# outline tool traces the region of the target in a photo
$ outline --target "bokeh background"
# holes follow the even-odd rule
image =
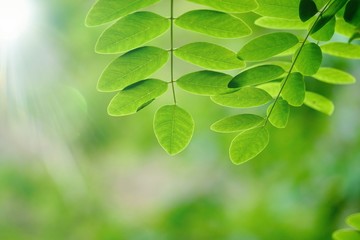
[[[306,79],[309,89],[322,93],[334,101],[336,108],[334,115],[329,117],[305,107],[292,109],[288,128],[281,130],[271,128],[271,142],[265,151],[255,159],[239,166],[232,165],[228,157],[228,147],[233,135],[219,135],[208,130],[211,123],[238,110],[221,108],[207,98],[190,95],[178,89],[178,103],[194,115],[197,127],[192,141],[187,149],[176,157],[170,157],[159,146],[152,131],[153,114],[159,106],[171,103],[171,96],[167,94],[135,115],[121,118],[109,117],[106,112],[107,104],[114,94],[96,92],[97,79],[106,65],[117,56],[94,54],[94,44],[104,27],[86,28],[83,22],[93,0],[24,0],[32,7],[25,30],[10,41],[2,41],[0,47],[0,234],[0,240],[177,240],[290,240],[307,240],[331,239],[332,231],[345,226],[344,219],[347,215],[360,210],[360,85],[344,86],[331,86]],[[359,62],[327,57],[322,65],[336,67],[350,72],[360,80]],[[206,40],[216,43],[218,40],[176,29],[176,45],[196,40]],[[178,76],[198,68],[176,60],[175,74]],[[219,41],[236,52],[246,39]],[[198,6],[179,0],[175,2],[177,14]],[[148,9],[168,16],[168,0]],[[169,44],[168,33],[150,44],[167,48]],[[169,65],[155,75],[166,81],[169,76]],[[19,0],[16,8],[20,13],[25,5]],[[250,23],[256,16],[250,14],[243,17]],[[9,0],[0,0],[4,9]],[[1,20],[7,24],[12,23],[6,19]],[[21,14],[13,21],[20,21]],[[262,30],[254,27],[259,35]]]

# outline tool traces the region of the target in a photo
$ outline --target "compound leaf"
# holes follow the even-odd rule
[[[317,44],[313,43],[307,43],[302,47],[304,48],[299,48],[300,53],[297,52],[294,56],[298,56],[295,63],[295,66],[299,72],[306,76],[310,76],[316,73],[320,67],[322,60],[322,53],[321,49]]]
[[[299,16],[301,20],[301,21],[305,22],[315,15],[318,11],[317,7],[314,1],[312,0],[300,0],[299,11]]]
[[[108,114],[112,116],[123,116],[133,114],[141,109],[157,97],[161,95],[166,91],[168,87],[168,83],[155,79],[148,79],[136,83],[127,87],[123,90],[118,93],[111,101],[108,107]]]
[[[114,61],[105,69],[100,78],[97,87],[99,91],[110,92],[120,90],[134,83],[144,79],[159,69],[167,62],[168,58],[168,52],[162,49],[154,47],[140,47],[142,48],[135,49],[119,57]]]
[[[229,151],[230,159],[234,164],[238,165],[247,161],[255,157],[265,149],[268,144],[269,140],[269,134],[266,128],[262,127],[258,128],[252,129],[242,132],[235,137],[231,143]]]
[[[96,51],[99,53],[117,53],[127,51],[140,46],[147,42],[148,42],[164,33],[170,26],[169,20],[165,18],[154,13],[148,12],[136,12],[125,17],[121,19],[104,31],[100,37],[96,45]]]
[[[210,10],[194,10],[186,13],[177,18],[174,22],[180,27],[189,30],[201,33],[220,38],[238,38],[250,35],[252,31],[241,19],[234,17],[229,14],[222,12]]]
[[[175,50],[175,55],[179,58],[186,61],[205,68],[216,70],[228,70],[241,68],[245,67],[245,63],[237,58],[236,54],[232,51],[228,49],[218,45],[210,43],[204,42],[194,42],[181,47]]]
[[[320,81],[325,82],[331,84],[350,84],[355,83],[356,79],[350,74],[346,72],[333,68],[327,68],[323,67],[325,68],[320,68],[318,72],[314,75],[312,77]]]
[[[283,99],[287,101],[290,105],[295,106],[300,106],[303,104],[305,97],[305,84],[304,80],[303,75],[297,72],[295,72],[290,74],[283,88],[282,95]]]
[[[187,91],[195,94],[211,96],[229,92],[228,83],[233,77],[227,74],[218,72],[203,70],[205,71],[200,71],[187,74],[178,79],[176,82],[178,86]]]
[[[332,43],[328,43],[321,46],[322,51],[327,54],[339,57],[345,58],[356,59],[360,59],[360,46],[358,45],[351,44],[339,42],[330,42]]]
[[[323,113],[331,116],[334,110],[334,106],[332,102],[328,99],[321,95],[316,93],[307,91],[305,95],[305,97],[304,104],[311,108],[315,110]]]
[[[229,0],[225,1],[221,0],[189,0],[189,1],[207,6],[208,6],[221,11],[235,13],[242,13],[249,12],[256,9],[258,6],[257,2],[254,0],[241,0],[243,1],[235,0]]]
[[[280,98],[278,100],[269,106],[267,111],[268,117],[269,120],[272,125],[278,128],[285,128],[287,124],[290,112],[290,107],[288,103],[284,100]]]
[[[194,130],[194,121],[191,115],[183,109],[175,105],[167,105],[160,108],[155,114],[154,121],[153,125],[155,134],[159,143],[169,155],[174,155],[184,150],[189,143],[192,137]]]
[[[254,128],[258,126],[262,123],[264,122],[264,118],[257,115],[251,114],[238,114],[240,115],[236,115],[224,118],[218,121],[211,125],[211,130],[222,133],[228,133],[241,131],[248,130]]]

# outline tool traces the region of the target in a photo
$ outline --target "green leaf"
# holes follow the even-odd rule
[[[312,77],[320,81],[325,82],[331,84],[351,84],[356,82],[356,79],[352,75],[348,73],[337,69],[331,68],[327,68],[323,67],[325,68],[320,68],[318,72],[314,75]]]
[[[347,224],[356,229],[359,231],[360,231],[360,213],[355,213],[357,214],[353,214],[348,217],[346,221],[347,223]]]
[[[349,23],[357,27],[360,27],[360,1],[358,0],[350,0],[347,4],[345,9],[344,16],[344,20]]]
[[[305,22],[315,15],[318,11],[317,7],[314,1],[312,0],[300,0],[299,11],[299,16],[301,20],[301,21]]]
[[[210,43],[204,42],[196,42],[185,45],[179,48],[174,52],[177,57],[183,60],[205,68],[216,70],[228,70],[241,68],[245,67],[245,63],[237,58],[236,54],[232,51],[228,49],[218,45]]]
[[[312,34],[311,35],[312,38],[319,41],[329,41],[333,36],[335,32],[335,27],[336,21],[334,16],[330,21],[325,24],[320,30]]]
[[[179,79],[176,82],[178,86],[185,90],[195,94],[206,95],[208,96],[221,94],[224,93],[229,92],[228,84],[232,78],[232,76],[223,73],[211,71],[204,70],[204,71],[193,72],[183,76]]]
[[[339,57],[345,58],[356,59],[360,59],[360,46],[358,45],[351,44],[338,42],[332,42],[321,46],[323,53]]]
[[[260,84],[262,85],[258,85],[255,87],[263,90],[267,92],[272,98],[276,98],[280,91],[281,84],[279,83],[281,82],[267,82],[269,83]]]
[[[278,128],[285,128],[287,124],[290,112],[290,107],[288,103],[284,100],[280,98],[277,101],[269,106],[267,111],[268,117],[269,120],[272,125]]]
[[[191,115],[183,109],[175,105],[167,105],[160,108],[156,113],[154,119],[154,131],[156,136],[159,143],[164,149],[168,154],[173,155],[177,154],[186,148],[190,141],[192,137],[194,130],[194,121]]]
[[[305,97],[304,104],[311,108],[315,110],[323,113],[331,116],[334,110],[334,106],[332,102],[328,99],[323,96],[316,93],[307,91],[305,95]]]
[[[288,19],[273,17],[269,17],[265,16],[259,18],[255,20],[255,24],[262,27],[272,29],[280,29],[299,30],[303,30],[307,29],[309,24],[296,19]]]
[[[336,22],[335,31],[340,34],[341,34],[350,38],[356,31],[356,27],[348,23],[343,19],[342,18],[338,18],[337,20],[336,18]]]
[[[257,0],[259,7],[253,11],[262,16],[266,16],[282,18],[287,19],[299,19],[299,16],[298,16],[300,0]]]
[[[283,99],[287,101],[290,105],[295,106],[300,106],[303,104],[305,97],[305,84],[304,80],[303,75],[297,72],[295,72],[290,74],[288,78],[286,83],[283,88],[282,95]]]
[[[218,121],[211,125],[211,130],[222,133],[228,133],[241,131],[248,130],[254,128],[258,126],[262,123],[264,122],[264,118],[257,115],[251,114],[239,114],[241,115],[237,115],[224,118]]]
[[[242,13],[249,12],[256,9],[258,6],[257,2],[254,0],[241,0],[243,1],[235,0],[225,0],[227,1],[221,0],[190,0],[188,1],[211,7],[218,10],[226,12],[237,13]]]
[[[166,91],[168,87],[168,83],[155,79],[148,79],[136,83],[127,87],[123,90],[118,93],[111,101],[108,107],[108,111],[109,115],[114,116],[123,116],[133,114],[141,109],[156,98],[161,95]]]
[[[246,70],[242,72],[236,76],[230,81],[229,86],[229,87],[234,88],[242,87],[251,85],[255,85],[267,82],[276,79],[286,72],[280,66],[274,65],[261,65],[259,66],[253,67]]]
[[[269,140],[269,134],[266,128],[262,127],[257,128],[242,132],[233,139],[230,146],[229,152],[231,161],[237,165],[241,164],[255,157],[265,149],[268,144]]]
[[[294,56],[298,56],[295,63],[295,66],[299,72],[306,76],[310,76],[316,73],[320,67],[322,60],[322,53],[321,49],[317,44],[313,43],[307,43],[303,46],[302,50],[300,47],[298,51],[302,51],[298,54],[297,52]],[[295,62],[295,57],[294,60]]]
[[[336,231],[333,235],[334,240],[360,240],[360,232],[348,229],[343,229],[345,230],[340,230]]]
[[[360,39],[360,31],[358,32],[356,32],[349,38],[348,43],[350,43],[355,40]]]
[[[234,17],[227,13],[209,10],[194,10],[186,13],[177,18],[174,22],[180,27],[189,30],[201,33],[220,38],[238,38],[246,36],[251,34],[253,32],[251,30],[241,19]]]
[[[238,53],[238,58],[247,61],[259,61],[267,59],[280,53],[290,48],[295,45],[299,42],[298,38],[294,35],[290,33],[284,32],[275,32],[277,33],[272,33],[260,36],[246,43]]]
[[[98,0],[93,6],[90,10],[86,18],[86,26],[95,26],[110,22],[117,19],[127,15],[140,9],[151,5],[160,1],[158,0],[102,0]]]
[[[154,47],[142,47],[131,51],[121,56],[116,59],[105,69],[100,78],[97,87],[99,91],[107,92],[111,92],[115,91],[120,90],[134,83],[144,79],[159,69],[167,62],[168,58],[168,52],[162,49]]]
[[[121,19],[104,31],[100,37],[96,45],[96,51],[99,53],[118,53],[122,52],[127,51],[140,46],[147,42],[148,42],[164,33],[170,26],[170,21],[167,19],[156,14],[149,12],[136,12]]]
[[[314,0],[315,3],[317,7],[318,10],[319,8],[319,10],[323,8],[328,2],[328,0]]]
[[[272,97],[265,91],[257,88],[251,87],[245,87],[231,93],[214,96],[210,98],[216,103],[223,106],[239,108],[243,108],[259,106],[267,103],[272,100]]]

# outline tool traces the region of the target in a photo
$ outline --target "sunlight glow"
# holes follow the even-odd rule
[[[33,7],[30,0],[0,0],[0,45],[7,45],[12,44],[23,34],[28,30],[31,24],[31,20],[33,19]]]

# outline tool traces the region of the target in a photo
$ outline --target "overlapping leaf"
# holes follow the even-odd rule
[[[347,4],[345,9],[344,16],[345,21],[357,27],[360,27],[360,1],[356,0],[350,0]]]
[[[320,67],[320,66],[322,62],[322,52],[320,48],[317,44],[313,43],[307,43],[303,46],[304,47],[299,49],[300,53],[297,53],[293,56],[299,56],[295,59],[294,57],[295,65],[295,66],[299,72],[306,76],[310,76],[316,73]]]
[[[241,0],[243,1],[235,0],[225,0],[227,1],[221,0],[189,0],[189,1],[208,6],[221,11],[235,13],[242,13],[249,12],[256,9],[258,6],[257,2],[254,0]]]
[[[327,54],[339,57],[353,59],[360,59],[360,45],[357,45],[339,42],[331,42],[321,46],[322,51]]]
[[[312,0],[300,0],[299,11],[299,16],[302,21],[305,22],[315,15],[318,11],[317,7],[314,1]]]
[[[320,81],[332,84],[350,84],[355,83],[356,79],[350,74],[346,72],[333,68],[327,68],[323,67],[325,68],[320,68],[318,72],[314,75],[312,77]]]
[[[351,215],[347,218],[347,220],[346,221],[348,225],[358,230],[359,232],[360,230],[360,213],[356,213]]]
[[[308,28],[308,23],[305,23],[297,19],[287,19],[275,17],[269,17],[265,16],[258,18],[255,22],[255,24],[262,27],[270,29],[280,29],[299,30],[303,30]]]
[[[262,123],[264,122],[264,118],[257,115],[251,114],[238,114],[240,115],[236,115],[224,118],[218,121],[211,125],[211,130],[222,133],[228,133],[242,131],[248,130],[254,128],[258,126]]]
[[[321,29],[316,32],[311,34],[311,37],[316,40],[321,41],[330,41],[333,36],[335,32],[335,28],[336,22],[335,17],[334,17],[328,21]]]
[[[280,98],[278,100],[269,106],[267,111],[268,117],[269,122],[274,126],[278,128],[285,128],[287,124],[290,112],[290,107],[288,103],[284,100]]]
[[[332,115],[332,114],[334,110],[334,106],[332,102],[330,100],[323,96],[319,94],[312,92],[307,91],[305,95],[305,97],[304,104],[313,109],[328,115]]]
[[[334,240],[360,240],[360,232],[358,231],[353,230],[349,229],[342,229],[344,230],[339,230],[334,233],[333,236]]]
[[[295,72],[290,74],[284,86],[281,94],[284,100],[286,100],[290,105],[295,106],[300,106],[303,104],[305,97],[305,83],[302,74],[298,73],[299,72]]]
[[[299,19],[298,12],[299,12],[298,7],[299,9],[300,0],[257,0],[259,7],[253,11],[259,14],[259,15],[266,16],[282,18],[289,19]]]

